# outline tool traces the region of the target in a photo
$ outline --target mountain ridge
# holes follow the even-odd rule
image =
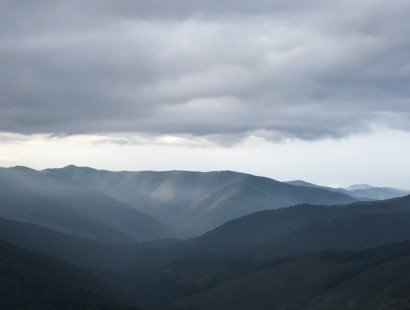
[[[290,206],[296,204],[306,202],[325,204],[340,204],[352,202],[356,200],[348,195],[331,191],[290,185],[282,182],[265,177],[231,171],[222,171],[200,172],[175,170],[169,171],[118,171],[98,170],[87,167],[77,167],[73,165],[61,168],[43,170],[66,178],[88,187],[96,189],[149,215],[160,220],[181,232],[188,237],[198,235],[230,220],[256,211]],[[213,209],[203,203],[207,200],[214,202]],[[251,192],[257,193],[252,201],[247,194]],[[230,195],[223,194],[225,187],[230,189]]]
[[[294,180],[292,181],[288,181],[285,183],[301,186],[326,189],[346,194],[351,196],[359,200],[381,200],[394,198],[398,197],[402,197],[410,194],[410,190],[406,190],[397,188],[387,187],[379,187],[373,186],[366,184],[357,184],[349,186],[345,188],[335,188],[324,186],[319,185],[301,180]]]
[[[167,237],[173,234],[171,229],[130,206],[94,189],[83,187],[63,177],[22,167],[14,168],[0,168],[0,217],[35,224],[76,236],[111,243],[122,243]]]

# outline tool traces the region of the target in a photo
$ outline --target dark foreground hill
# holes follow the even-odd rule
[[[343,300],[348,300],[353,309],[406,309],[408,302],[407,271],[399,274],[398,269],[406,268],[410,257],[410,243],[385,245],[410,240],[410,196],[383,201],[356,203],[332,206],[318,206],[306,204],[274,210],[265,210],[233,220],[199,237],[184,241],[165,240],[109,245],[72,236],[36,225],[8,220],[0,220],[0,237],[26,248],[42,252],[87,269],[84,274],[93,274],[99,287],[109,287],[109,292],[103,296],[119,296],[121,302],[147,309],[296,309],[347,309]],[[71,275],[61,272],[62,279]],[[378,298],[368,299],[373,294],[377,294]],[[50,288],[50,295],[58,294]],[[7,299],[13,300],[13,296],[5,295]],[[98,289],[90,291],[100,294]],[[373,250],[368,248],[384,246]],[[46,303],[52,302],[47,296]],[[52,278],[46,283],[54,283]]]
[[[178,242],[178,240],[160,240],[149,242],[107,245],[94,241],[71,236],[36,225],[8,220],[0,218],[0,239],[29,250],[43,253],[65,261],[76,266],[103,270],[108,269],[112,270],[125,269],[129,265],[133,263],[136,258],[142,251],[164,245],[168,245]]]
[[[108,291],[100,285],[96,278],[92,276],[83,270],[35,252],[30,252],[22,249],[0,240],[0,309],[26,309],[63,310],[76,309],[80,310],[97,309],[129,309],[129,308],[109,299]]]
[[[300,186],[296,186],[267,178],[229,171],[202,172],[174,171],[157,172],[151,171],[131,172],[125,171],[117,172],[81,167],[70,166],[60,169],[48,169],[47,172],[99,191],[127,204],[153,217],[158,219],[188,236],[194,236],[216,227],[231,219],[239,217],[262,210],[273,209],[304,203],[321,204],[340,204],[353,202],[355,199],[345,194],[322,188],[311,188]]]
[[[149,308],[169,303],[181,298],[195,294],[259,269],[266,262],[280,260],[286,257],[305,254],[324,250],[358,250],[406,240],[410,240],[410,196],[381,202],[360,203],[344,206],[328,206],[330,207],[304,205],[278,210],[265,211],[234,220],[200,237],[168,247],[141,253],[130,272],[135,272],[132,299]]]
[[[97,242],[72,237],[34,225],[4,220],[0,220],[0,234],[7,240],[28,248],[46,253],[80,266],[87,267],[106,283],[110,283],[116,292],[121,292],[122,301],[149,309],[164,309],[177,301],[212,289],[234,280],[263,270],[272,265],[295,256],[325,250],[358,250],[406,240],[410,240],[410,196],[386,201],[361,203],[341,206],[323,206],[303,205],[276,210],[264,211],[234,220],[200,237],[183,242],[167,241],[159,241],[151,244],[139,243],[120,245],[104,245]]]
[[[215,309],[284,309],[293,310],[302,309],[317,310],[321,309],[348,310],[378,310],[387,309],[404,310],[410,308],[410,243],[406,243],[387,246],[358,252],[342,251],[330,251],[299,257],[295,257],[273,262],[265,267],[240,277],[235,278],[193,296],[183,298],[175,302],[175,309]]]
[[[275,210],[269,210],[255,213],[229,222],[193,240],[197,244],[201,244],[202,247],[217,248],[215,247],[230,248],[247,247],[268,242],[281,236],[284,236],[297,230],[302,229],[308,225],[316,225],[320,222],[323,228],[327,225],[338,223],[332,221],[338,219],[352,219],[363,216],[390,214],[402,214],[406,215],[410,213],[410,196],[388,200],[372,202],[360,202],[339,206],[319,206],[306,204],[292,207]],[[360,228],[360,221],[356,220],[356,225]],[[388,223],[388,217],[385,222]],[[383,215],[381,218],[383,222]]]

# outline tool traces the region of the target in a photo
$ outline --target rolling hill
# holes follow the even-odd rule
[[[0,309],[43,309],[47,310],[90,309],[112,310],[131,309],[111,300],[109,291],[101,285],[97,279],[86,271],[41,254],[25,250],[0,240]]]
[[[176,171],[156,172],[151,171],[131,172],[126,171],[116,172],[95,169],[84,167],[69,166],[59,169],[47,169],[45,172],[61,177],[104,193],[124,203],[131,205],[136,209],[158,219],[187,236],[195,236],[212,229],[231,219],[240,217],[261,210],[280,208],[302,203],[325,204],[340,204],[353,202],[355,199],[345,194],[318,188],[310,188],[292,185],[267,178],[229,171],[201,172]]]
[[[365,199],[367,198],[376,200],[391,199],[389,198],[401,197],[406,195],[410,195],[410,191],[406,190],[399,189],[387,187],[376,187],[365,184],[358,185],[353,185],[347,188],[346,189],[349,195],[359,199]]]
[[[94,270],[123,270],[133,263],[136,258],[142,251],[159,246],[169,244],[176,243],[178,240],[167,240],[138,243],[120,244],[107,245],[91,240],[78,238],[48,229],[37,225],[13,221],[0,218],[0,239],[26,249],[42,253],[56,258],[77,266],[87,268]]]
[[[408,241],[404,243],[355,252],[347,251],[327,251],[309,255],[290,258],[268,264],[263,268],[239,277],[234,278],[214,287],[197,294],[177,300],[175,304],[175,309],[189,309],[193,310],[222,309],[232,308],[237,309],[285,309],[292,310],[303,309],[316,310],[323,309],[346,310],[378,310],[387,309],[404,310],[409,308],[410,304],[409,292],[410,288],[410,245]]]
[[[410,195],[410,191],[395,188],[387,187],[378,187],[372,186],[365,184],[359,184],[350,186],[346,188],[335,188],[317,185],[312,183],[306,182],[302,180],[287,181],[286,183],[293,185],[308,187],[313,188],[320,188],[338,192],[348,195],[355,198],[359,200],[382,200],[400,197]]]
[[[169,172],[113,172],[74,167],[40,172],[21,167],[0,170],[0,215],[8,215],[0,219],[0,238],[21,247],[49,255],[44,265],[50,264],[53,272],[55,258],[66,262],[75,277],[78,270],[84,270],[86,293],[80,291],[77,296],[87,296],[89,292],[100,298],[102,289],[108,289],[107,296],[118,296],[123,304],[140,306],[145,309],[250,309],[346,309],[343,300],[348,300],[353,309],[378,309],[384,304],[390,309],[406,309],[408,302],[406,293],[410,286],[406,279],[407,273],[399,273],[400,268],[407,268],[410,258],[410,196],[380,201],[358,201],[344,204],[328,205],[299,204],[295,206],[286,206],[292,201],[307,200],[317,204],[322,200],[353,199],[335,191],[299,185],[291,185],[267,179],[231,172],[200,173],[175,171]],[[190,226],[197,226],[203,221],[210,227],[218,225],[218,220],[231,219],[221,225],[197,237],[182,241],[167,239],[152,241],[136,242],[148,226],[131,225],[143,221],[162,225],[136,208],[137,199],[144,203],[141,209],[150,208],[158,215],[166,211],[180,230],[191,233]],[[28,284],[5,278],[5,282],[18,291],[25,292],[36,283],[46,290],[38,292],[46,304],[56,305],[50,296],[62,297],[48,285],[56,285],[55,279],[38,277],[37,266],[27,265],[36,274]],[[61,286],[67,296],[71,296],[72,278],[65,271],[61,271]],[[7,289],[5,294],[7,302],[19,305]],[[281,208],[271,208],[271,201],[285,205]],[[14,247],[8,244],[4,253],[12,252]],[[120,202],[118,196],[128,198]],[[72,264],[86,269],[76,269]],[[21,298],[23,305],[29,301]],[[369,300],[373,293],[377,298]],[[249,210],[258,210],[249,215]]]
[[[359,250],[401,241],[410,240],[410,196],[379,202],[364,202],[341,206],[321,206],[303,205],[277,210],[262,211],[227,223],[197,238],[171,246],[142,253],[129,272],[134,275],[135,282],[132,286],[130,299],[149,309],[156,309],[180,299],[207,291],[224,283],[251,273],[266,269],[266,265],[288,260],[292,257],[325,250]],[[288,273],[292,269],[286,269]]]
[[[325,223],[337,219],[351,219],[366,215],[388,214],[392,213],[401,214],[410,214],[410,196],[405,197],[388,200],[372,202],[359,202],[338,206],[321,206],[305,204],[292,207],[275,210],[268,210],[255,213],[229,222],[191,241],[211,248],[221,247],[222,248],[229,248],[246,247],[271,241],[275,238],[291,233],[306,226],[319,222]]]
[[[70,235],[93,240],[108,244],[119,243],[124,243],[170,237],[174,235],[173,231],[158,221],[129,206],[95,190],[80,185],[49,173],[36,171],[25,167],[17,167],[13,168],[0,168],[0,217],[23,222],[35,224]]]

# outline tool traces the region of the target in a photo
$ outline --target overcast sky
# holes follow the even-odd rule
[[[302,179],[328,185],[348,185],[352,183],[366,183],[410,188],[410,2],[406,0],[379,1],[375,0],[336,1],[234,0],[86,0],[0,0],[0,166],[27,165],[38,169],[69,164],[87,165],[99,168],[137,170],[153,169],[218,170],[231,169],[272,177],[279,180]]]

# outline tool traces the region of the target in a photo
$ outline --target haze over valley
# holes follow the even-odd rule
[[[407,254],[407,241],[410,237],[410,197],[406,191],[358,185],[345,189],[324,187],[301,181],[280,182],[272,179],[230,171],[201,172],[179,171],[125,171],[117,172],[70,166],[39,171],[24,167],[0,168],[0,234],[7,257],[7,270],[14,270],[14,263],[20,260],[25,269],[1,275],[10,295],[12,289],[20,293],[31,291],[34,306],[63,308],[68,305],[86,309],[94,305],[99,308],[118,309],[135,306],[145,309],[207,309],[258,305],[261,309],[286,306],[295,309],[309,305],[314,310],[324,306],[322,299],[328,294],[338,294],[338,285],[331,284],[333,292],[327,290],[328,282],[338,281],[350,290],[365,272],[374,277],[367,264],[392,264],[393,269]],[[327,269],[320,279],[313,278],[306,291],[298,287],[291,288],[299,299],[272,299],[275,294],[281,295],[286,281],[281,279],[283,272],[291,277],[294,268],[308,271],[312,268]],[[51,289],[33,290],[33,284],[40,283],[57,283],[65,288],[64,298]],[[3,306],[12,308],[27,305],[26,298],[6,297]],[[237,297],[236,286],[247,282],[247,302],[243,303]],[[51,273],[48,279],[41,275],[50,263],[56,268],[57,278]],[[363,197],[362,193],[397,196],[386,200],[376,200],[375,196]],[[382,263],[372,256],[358,252],[369,248],[382,257]],[[13,284],[16,276],[25,278],[29,271],[35,273],[17,286]],[[399,285],[404,278],[391,279],[386,285]],[[365,302],[350,293],[346,296],[361,305]],[[265,284],[266,277],[276,277],[268,289]],[[346,263],[340,257],[352,257],[354,264]],[[382,285],[374,288],[375,294],[386,287]],[[261,299],[260,294],[267,290],[270,294]],[[222,300],[219,294],[233,296]],[[336,298],[332,303],[342,309]],[[37,265],[32,265],[27,259],[34,259]],[[384,250],[393,256],[384,257]],[[390,295],[382,296],[387,303]],[[399,301],[408,304],[404,296]],[[25,250],[38,252],[46,256],[29,252]],[[81,268],[74,272],[68,269]]]

